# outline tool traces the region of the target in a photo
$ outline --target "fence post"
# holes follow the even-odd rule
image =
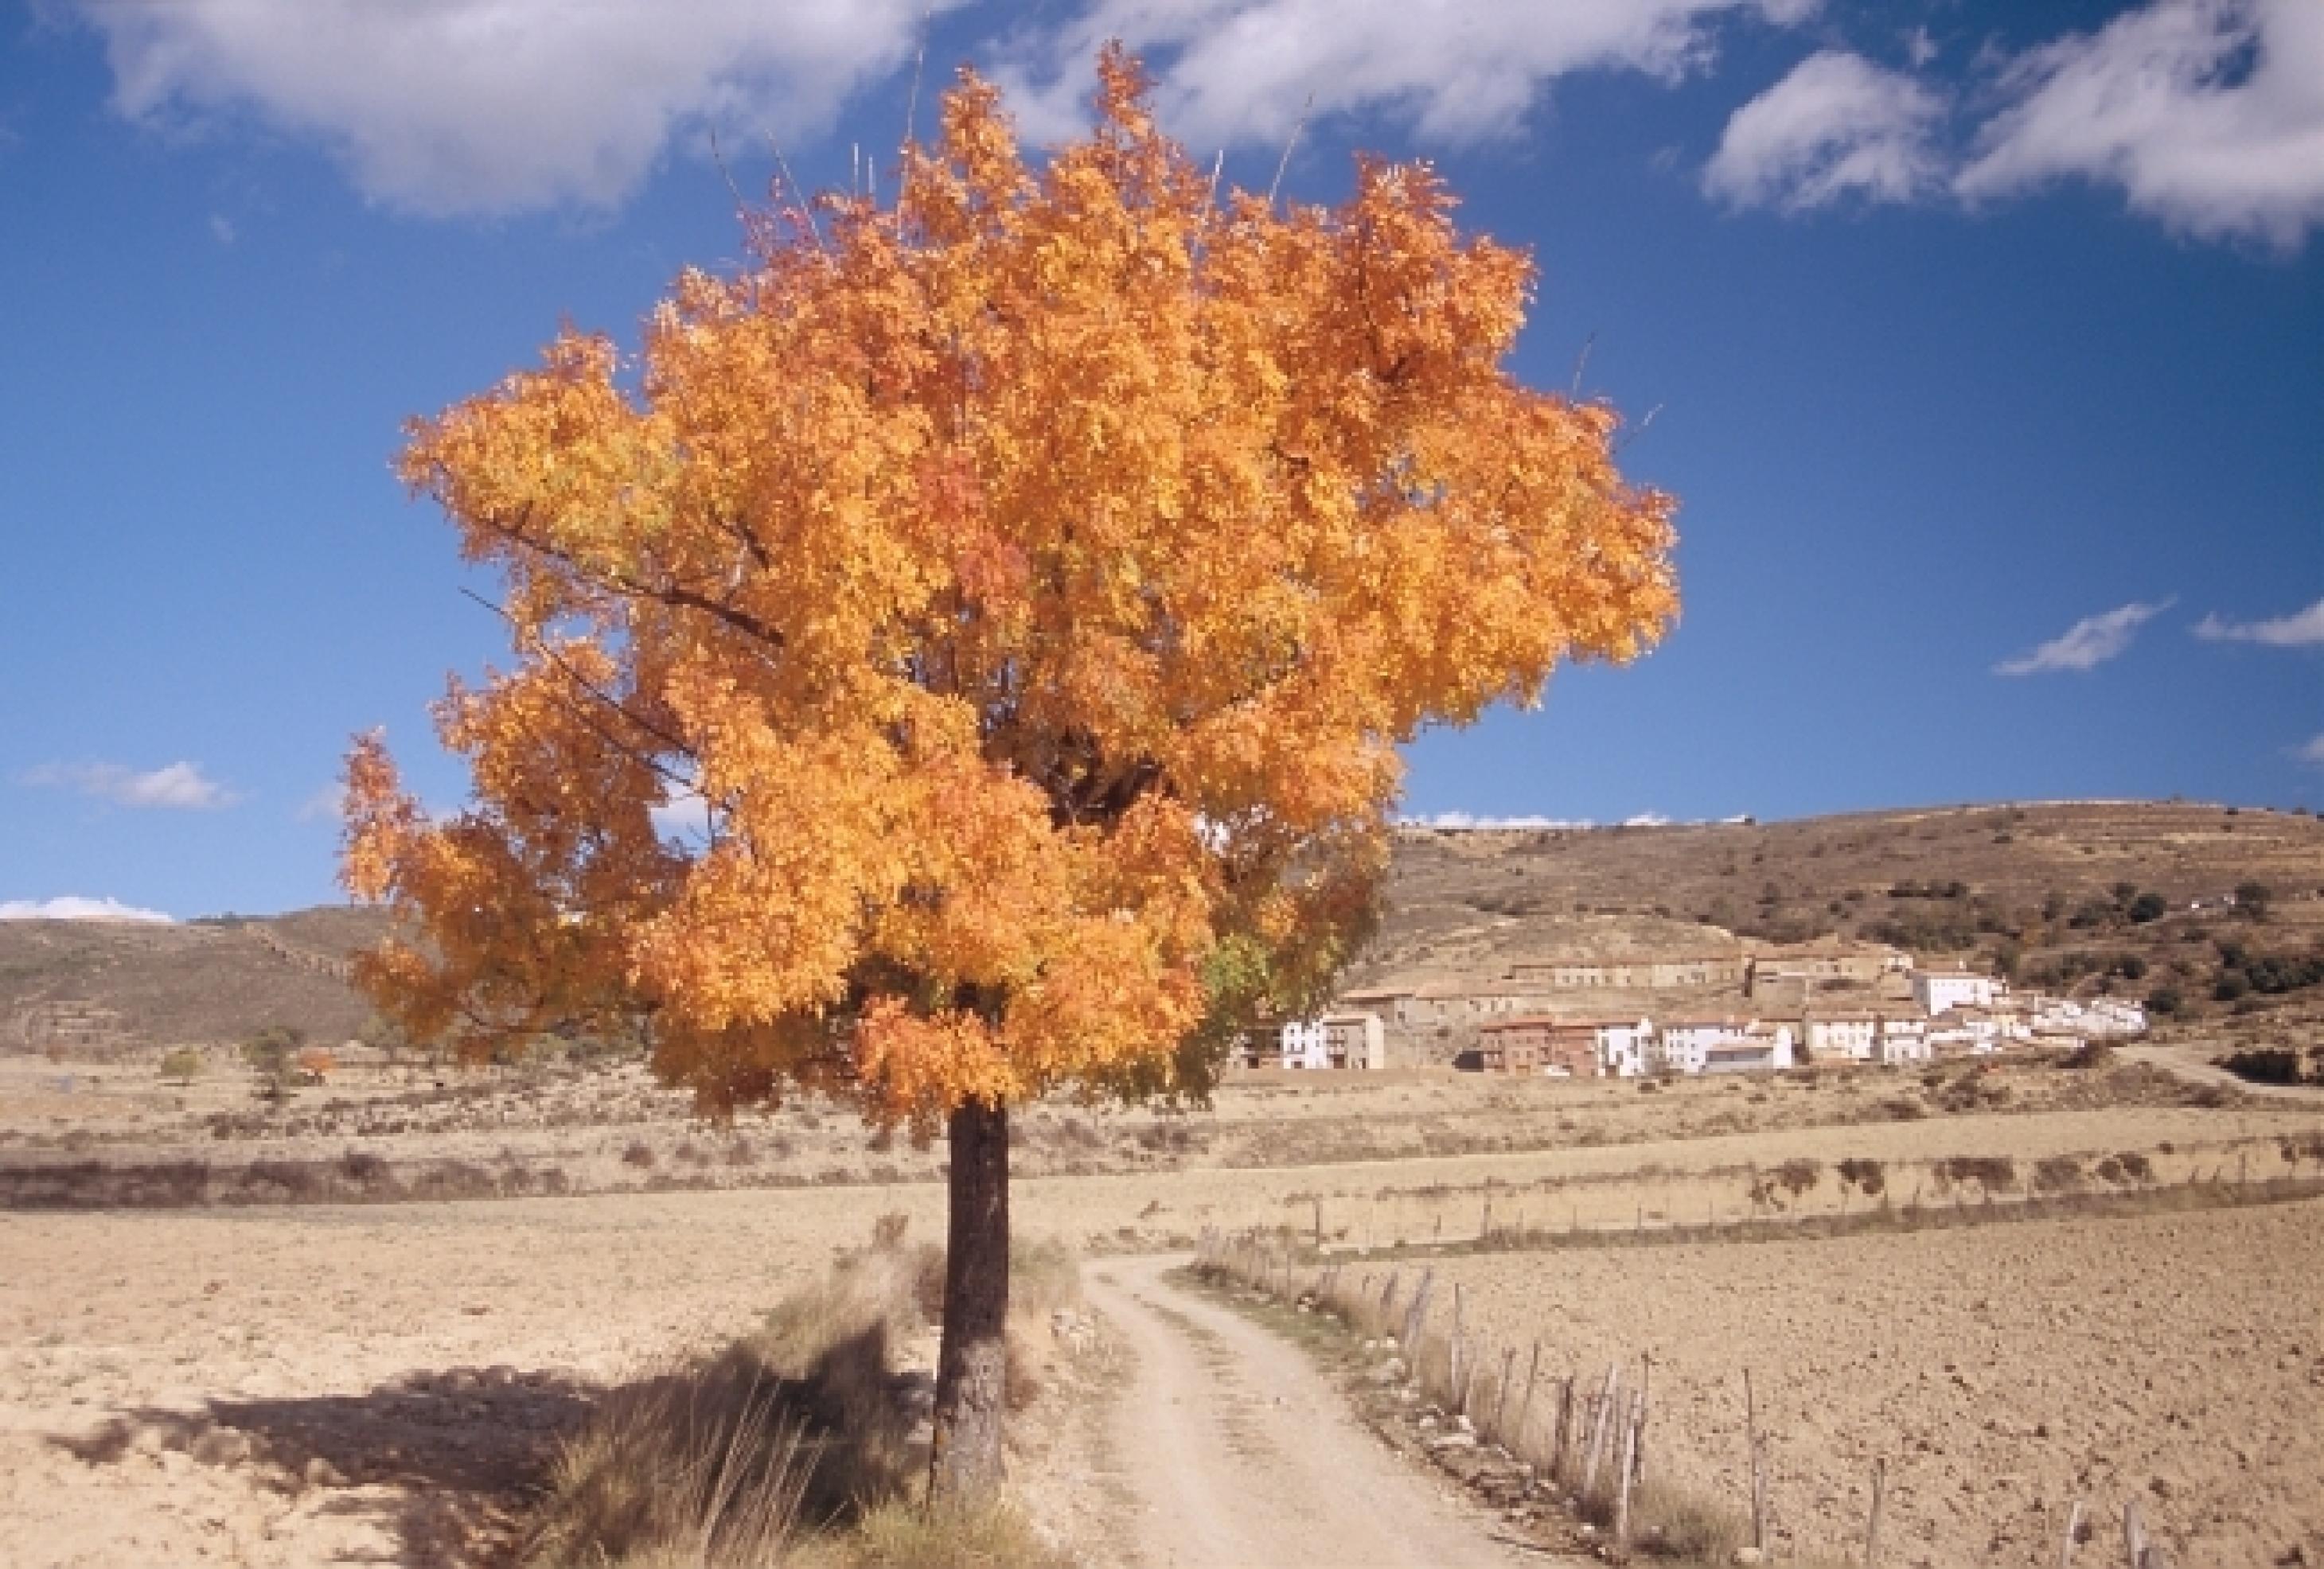
[[[1643,1404],[1643,1394],[1633,1398],[1624,1427],[1625,1434],[1622,1449],[1614,1520],[1615,1544],[1618,1551],[1627,1552],[1629,1545],[1630,1503]]]
[[[1457,1414],[1465,1414],[1464,1386],[1462,1377],[1463,1355],[1463,1295],[1461,1284],[1456,1280],[1453,1285],[1452,1310],[1449,1372],[1451,1388],[1448,1392],[1454,1398]]]
[[[1878,1535],[1885,1498],[1885,1459],[1876,1459],[1872,1484],[1871,1502],[1867,1531],[1864,1561],[1866,1569],[1874,1569],[1877,1564]]]
[[[1592,1491],[1600,1465],[1612,1437],[1615,1401],[1619,1387],[1619,1363],[1610,1365],[1592,1425],[1591,1444],[1586,1456],[1582,1495],[1586,1499]]]
[[[1507,1433],[1504,1424],[1516,1354],[1516,1348],[1513,1344],[1505,1349],[1502,1368],[1497,1389],[1492,1431],[1493,1439],[1507,1447]]]
[[[1538,1372],[1540,1346],[1536,1338],[1533,1343],[1526,1389],[1521,1401],[1516,1429],[1518,1444],[1522,1444]]]
[[[1764,1555],[1766,1549],[1766,1493],[1763,1452],[1756,1421],[1756,1402],[1749,1372],[1747,1367],[1743,1374],[1747,1401],[1747,1436],[1751,1470],[1753,1546]]]

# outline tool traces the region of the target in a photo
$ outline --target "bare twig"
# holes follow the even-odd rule
[[[1286,143],[1268,194],[1268,206],[1272,209],[1290,159],[1304,130],[1313,106],[1313,92],[1307,95],[1301,115]]]

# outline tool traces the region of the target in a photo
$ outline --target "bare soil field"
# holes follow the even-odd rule
[[[0,1566],[198,1562],[290,1566],[345,1556],[414,1564],[483,1563],[507,1537],[509,1499],[606,1388],[733,1334],[887,1213],[908,1215],[913,1235],[939,1236],[943,1186],[931,1180],[442,1202],[0,1215]],[[2234,1098],[2223,1106],[2125,1106],[1792,1126],[1685,1139],[1260,1169],[1199,1166],[1023,1178],[1013,1202],[1019,1232],[1117,1252],[1163,1247],[1212,1227],[1310,1227],[1317,1209],[1340,1242],[1414,1240],[1476,1228],[1479,1202],[1579,1210],[1582,1224],[1622,1224],[1642,1210],[1686,1221],[1702,1202],[1750,1214],[1752,1173],[1864,1156],[1898,1162],[2006,1154],[2024,1165],[2061,1153],[2141,1149],[2196,1167],[2237,1147],[2264,1161],[2275,1140],[2312,1135],[2322,1123],[2310,1105]],[[1459,1271],[1512,1271],[1526,1304],[1587,1271],[1647,1283],[1608,1320],[1624,1326],[1691,1273],[1671,1261],[1703,1255],[1701,1279],[1716,1282],[1722,1260],[1779,1258],[1777,1248],[1734,1246],[1461,1261]],[[2227,1297],[2246,1296],[2249,1322],[2315,1318],[2313,1286],[2277,1289],[2301,1246],[2252,1232],[2265,1214],[2172,1222],[2210,1241],[2188,1269],[2217,1269]],[[1974,1279],[1951,1255],[2012,1257],[2029,1225],[1962,1234],[1802,1245],[1895,1250],[1867,1279]],[[1810,1327],[1833,1310],[1827,1280],[1777,1270],[1766,1277],[1768,1317]],[[2142,1412],[2142,1365],[2098,1365],[2070,1338],[2044,1346],[2056,1376],[2092,1379]],[[1877,1353],[1912,1377],[1961,1359],[1960,1328],[1901,1333]],[[2108,1287],[2069,1280],[2026,1282],[2017,1309],[2039,1320]],[[1788,1372],[1803,1409],[1819,1408],[1825,1382],[1854,1379],[1854,1363],[1807,1360]],[[2175,1298],[2167,1344],[2202,1345],[2210,1309]],[[1696,1311],[1723,1324],[1738,1304],[1714,1292]],[[1837,1200],[1837,1180],[1827,1175],[1807,1202]],[[2121,1259],[2092,1242],[2092,1268]],[[1694,1430],[1673,1408],[1667,1433]]]
[[[19,1202],[0,1223],[0,1569],[139,1564],[492,1563],[549,1448],[618,1386],[733,1335],[892,1213],[918,1238],[940,1237],[944,1149],[876,1139],[853,1115],[807,1105],[715,1128],[632,1068],[341,1084],[264,1105],[239,1072],[168,1087],[127,1066],[66,1071],[19,1060],[0,1075],[0,1166]],[[1014,1209],[1019,1232],[1113,1255],[1187,1246],[1207,1228],[1322,1231],[1333,1246],[1431,1243],[1510,1226],[1646,1227],[1803,1214],[1876,1201],[1839,1179],[1841,1161],[1877,1161],[1899,1205],[1946,1161],[2011,1161],[2013,1194],[2034,1190],[2042,1163],[2069,1157],[2095,1189],[2118,1193],[2193,1177],[2314,1175],[2324,1114],[2315,1096],[2258,1096],[2133,1064],[2079,1069],[2032,1060],[1928,1073],[1862,1070],[1676,1085],[1500,1083],[1437,1072],[1238,1082],[1204,1113],[1116,1115],[1060,1104],[1020,1113]],[[1600,1280],[1609,1336],[1666,1298],[1721,1326],[1750,1308],[1812,1353],[1783,1373],[1800,1410],[1846,1409],[1861,1379],[1833,1313],[1874,1311],[1898,1328],[1860,1353],[1917,1386],[1974,1367],[1975,1328],[1920,1326],[1923,1301],[1885,1282],[1928,1280],[1945,1302],[1982,1256],[2018,1258],[2042,1222],[1960,1234],[1459,1260],[1483,1287],[1508,1271],[1530,1315],[1565,1280]],[[2071,1408],[2145,1419],[2150,1366],[2087,1354],[2134,1326],[2106,1319],[2083,1344],[2071,1327],[2130,1261],[2101,1239],[2148,1234],[2124,1222],[2089,1225],[2089,1243],[2031,1255],[2073,1268],[1981,1294],[2061,1333],[2036,1350],[2062,1405],[2030,1418],[2065,1434]],[[2198,1239],[2181,1268],[2214,1272],[2219,1301],[2181,1292],[2147,1341],[2158,1356],[2205,1357],[2216,1315],[2244,1299],[2243,1325],[2317,1319],[2313,1289],[2281,1282],[2305,1246],[2257,1211],[2153,1222]],[[209,1165],[199,1194],[147,1207],[48,1208],[34,1184],[176,1161]],[[1721,1272],[1797,1246],[1813,1260],[1880,1259],[1827,1276],[1773,1271],[1764,1299],[1716,1289]],[[1785,1519],[1804,1529],[1861,1479],[1815,1461],[1832,1498],[1784,1482]],[[2153,1506],[2175,1531],[2202,1525],[2172,1496]],[[2021,1537],[2032,1528],[1981,1496],[1977,1512]],[[1673,1464],[1694,1418],[1665,1407]],[[501,1197],[423,1178],[453,1166]],[[2244,1403],[2274,1415],[2282,1398],[2255,1385]],[[2260,1372],[2246,1341],[2220,1343]]]
[[[936,1180],[944,1152],[870,1133],[852,1113],[807,1101],[716,1126],[695,1119],[687,1097],[656,1086],[638,1065],[471,1071],[417,1069],[356,1075],[271,1103],[256,1096],[249,1073],[223,1064],[188,1085],[159,1082],[149,1068],[124,1064],[67,1069],[0,1058],[0,1208],[342,1202]],[[2110,1110],[2131,1115],[2177,1108],[2226,1112],[2283,1100],[2140,1062],[2082,1070],[2035,1055],[1916,1069],[1831,1069],[1756,1080],[1597,1081],[1500,1079],[1435,1069],[1352,1076],[1264,1073],[1237,1078],[1202,1111],[1113,1110],[1060,1103],[1025,1109],[1014,1121],[1015,1168],[1024,1175],[1141,1174],[1558,1152],[1820,1128]],[[2292,1097],[2324,1110],[2324,1093]],[[2201,1069],[2183,1050],[2172,1061]]]
[[[1741,1505],[1748,1497],[1743,1371],[1751,1370],[1771,1454],[1771,1506],[1778,1545],[1828,1549],[1861,1539],[1874,1461],[1888,1467],[1884,1545],[1912,1565],[2053,1564],[2075,1500],[2100,1522],[2089,1557],[2104,1560],[2125,1500],[2134,1497],[2178,1563],[2226,1568],[2324,1562],[2324,1204],[2311,1202],[2202,1214],[2102,1220],[2044,1220],[1954,1233],[1462,1257],[1438,1263],[1440,1280],[1459,1282],[1469,1326],[1502,1344],[1540,1342],[1551,1367],[1595,1378],[1618,1359],[1635,1380],[1640,1355],[1651,1354],[1655,1472]]]

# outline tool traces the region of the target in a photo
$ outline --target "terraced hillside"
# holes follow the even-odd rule
[[[319,1040],[339,1040],[357,1031],[371,1010],[335,970],[346,955],[376,940],[383,918],[368,911],[323,909],[268,921],[231,919],[174,924],[45,921],[0,922],[0,1051],[58,1048],[72,1055],[99,1055],[177,1044],[236,1041],[268,1024],[290,1024]]]

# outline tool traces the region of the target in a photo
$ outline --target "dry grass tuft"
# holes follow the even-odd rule
[[[780,1564],[825,1569],[936,1569],[1064,1564],[1010,1509],[928,1511],[917,1497],[925,1451],[913,1434],[926,1377],[896,1372],[891,1353],[899,1343],[922,1334],[942,1310],[945,1254],[937,1246],[908,1243],[902,1216],[884,1217],[871,1245],[843,1254],[825,1276],[780,1299],[756,1332],[723,1351],[608,1395],[587,1428],[563,1446],[528,1540],[524,1562],[537,1569],[756,1569]],[[1012,1257],[1010,1406],[1021,1409],[1047,1385],[1047,1317],[1077,1297],[1078,1261],[1062,1246],[1030,1244]]]

